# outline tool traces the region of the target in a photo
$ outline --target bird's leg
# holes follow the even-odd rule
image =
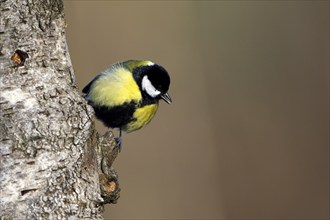
[[[122,147],[122,130],[123,129],[119,128],[119,137],[115,138],[119,152],[121,151]]]

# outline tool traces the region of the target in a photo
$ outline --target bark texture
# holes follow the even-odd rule
[[[119,195],[119,187],[116,172],[110,167],[118,153],[111,132],[107,133],[101,137],[95,132],[93,121],[94,114],[92,108],[88,106],[79,93],[75,85],[75,79],[66,43],[63,4],[62,0],[0,0],[0,107],[0,188],[1,192],[0,205],[0,215],[2,219],[81,219],[85,218],[102,219],[103,207],[104,203],[115,203]]]

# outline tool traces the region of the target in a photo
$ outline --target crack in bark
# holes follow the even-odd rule
[[[22,190],[21,192],[21,196],[23,196],[27,194],[28,193],[33,192],[39,189],[28,189],[26,190]]]

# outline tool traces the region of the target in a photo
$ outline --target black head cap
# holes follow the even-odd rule
[[[160,92],[160,94],[153,98],[161,99],[161,98],[168,103],[172,102],[167,92],[169,88],[170,82],[170,77],[167,71],[161,66],[157,64],[153,64],[151,65],[146,65],[140,66],[134,69],[133,73],[134,77],[138,84],[141,90],[145,93],[146,93],[145,88],[143,88],[142,81],[145,76],[147,76],[147,78],[150,82],[153,87]],[[147,95],[149,95],[150,96],[151,95],[147,93]]]
[[[170,83],[170,79],[169,75],[165,69],[162,66],[155,64],[151,66],[146,66],[146,70],[145,71],[148,78],[154,87],[162,93],[166,93],[168,91]]]

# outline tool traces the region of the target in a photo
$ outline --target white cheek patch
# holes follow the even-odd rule
[[[142,80],[142,90],[146,91],[148,95],[152,96],[150,97],[155,97],[159,95],[161,92],[156,89],[152,84],[148,78],[147,76],[144,76]]]

